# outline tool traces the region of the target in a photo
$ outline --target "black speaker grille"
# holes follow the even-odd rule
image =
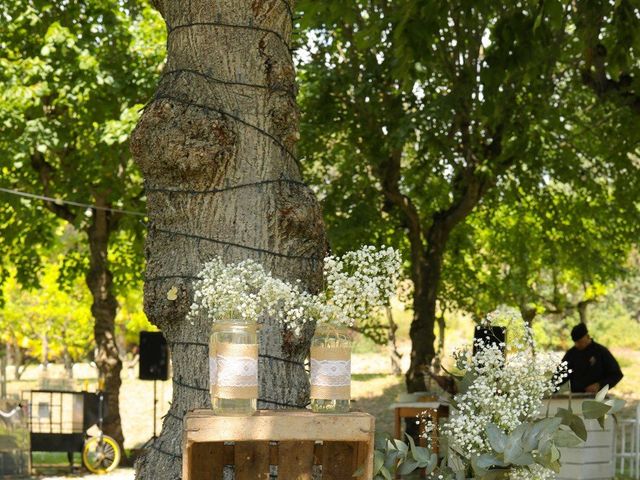
[[[167,342],[161,332],[153,332],[141,331],[140,336],[139,365],[139,378],[142,380],[167,380],[169,371],[169,355]]]

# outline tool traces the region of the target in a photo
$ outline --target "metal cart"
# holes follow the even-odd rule
[[[28,404],[28,413],[27,417],[31,447],[30,452],[38,451],[49,452],[67,452],[70,466],[73,466],[73,452],[82,452],[86,436],[86,432],[90,427],[98,422],[99,399],[95,393],[54,390],[33,390],[23,392],[23,401]]]

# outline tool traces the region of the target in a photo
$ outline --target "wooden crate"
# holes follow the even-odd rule
[[[235,480],[269,480],[271,466],[277,466],[278,480],[312,480],[313,465],[322,465],[322,480],[354,480],[353,474],[360,465],[365,467],[364,473],[358,480],[372,479],[374,438],[374,417],[364,413],[332,414],[317,414],[307,411],[263,410],[252,416],[216,416],[209,410],[196,410],[185,415],[183,445],[183,480],[222,480],[225,465],[235,466]]]

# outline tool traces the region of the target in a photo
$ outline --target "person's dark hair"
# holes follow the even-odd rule
[[[579,340],[589,333],[588,332],[586,325],[584,323],[580,323],[573,327],[571,331],[571,337],[574,342]]]

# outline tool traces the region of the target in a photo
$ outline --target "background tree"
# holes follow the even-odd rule
[[[168,57],[154,100],[148,104],[132,136],[132,151],[145,179],[149,222],[146,247],[145,310],[151,322],[161,328],[170,343],[174,378],[173,400],[159,439],[138,464],[138,479],[179,477],[180,471],[180,443],[183,413],[193,408],[209,406],[208,343],[212,318],[185,319],[193,299],[193,282],[206,261],[217,255],[227,262],[253,257],[278,277],[290,280],[300,279],[305,287],[315,291],[321,284],[322,259],[325,252],[324,230],[320,209],[313,194],[301,182],[300,168],[294,154],[298,131],[298,114],[295,101],[295,74],[289,48],[292,26],[291,2],[235,0],[207,1],[159,0],[155,2],[168,27]],[[280,326],[266,321],[260,331],[260,408],[305,405],[308,399],[308,381],[302,363],[307,354],[313,326],[306,327],[301,342],[283,334]]]
[[[63,277],[84,276],[91,295],[97,363],[100,375],[105,381],[107,408],[104,431],[123,443],[118,400],[121,364],[115,340],[116,290],[125,288],[141,276],[141,218],[124,215],[121,210],[144,210],[142,180],[131,159],[128,144],[129,133],[137,120],[140,107],[150,96],[154,76],[163,55],[163,38],[156,13],[143,3],[121,0],[70,2],[11,0],[0,3],[0,167],[2,171],[0,187],[95,205],[93,209],[80,208],[54,201],[43,202],[2,193],[0,208],[0,254],[16,266],[16,279],[24,286],[35,286],[42,264],[40,250],[56,241],[55,232],[62,221],[83,232],[87,248],[68,255],[62,269]]]
[[[394,239],[405,250],[414,287],[411,366],[406,376],[409,390],[423,389],[422,371],[434,354],[434,328],[443,275],[449,267],[447,253],[455,234],[479,205],[495,205],[510,202],[503,192],[520,188],[531,195],[549,180],[591,188],[589,174],[616,171],[637,174],[638,168],[626,153],[634,151],[634,134],[627,113],[594,105],[594,94],[575,73],[582,54],[575,46],[575,13],[561,2],[430,2],[377,0],[362,3],[340,2],[302,2],[302,25],[308,32],[300,41],[303,119],[302,138],[307,167],[324,199],[331,240],[340,241],[348,228],[358,228],[352,234],[369,240]],[[570,151],[577,136],[585,141],[600,129],[618,130],[614,150],[587,156]],[[614,194],[629,199],[620,183]],[[567,127],[568,111],[579,118]],[[402,229],[403,237],[385,232]],[[579,119],[581,127],[576,131],[569,130]],[[559,155],[547,154],[555,147]],[[335,243],[341,250],[346,243]]]
[[[12,274],[5,283],[3,290],[5,302],[0,313],[0,324],[2,328],[2,340],[14,348],[24,348],[28,356],[37,360],[46,368],[48,362],[55,359],[61,360],[70,378],[74,362],[86,359],[92,353],[94,344],[91,334],[93,323],[89,307],[90,303],[86,290],[80,285],[76,285],[72,292],[66,292],[60,289],[58,282],[59,267],[55,263],[51,263],[43,271],[39,279],[39,288],[35,291],[21,288]],[[21,365],[14,365],[17,371]]]

